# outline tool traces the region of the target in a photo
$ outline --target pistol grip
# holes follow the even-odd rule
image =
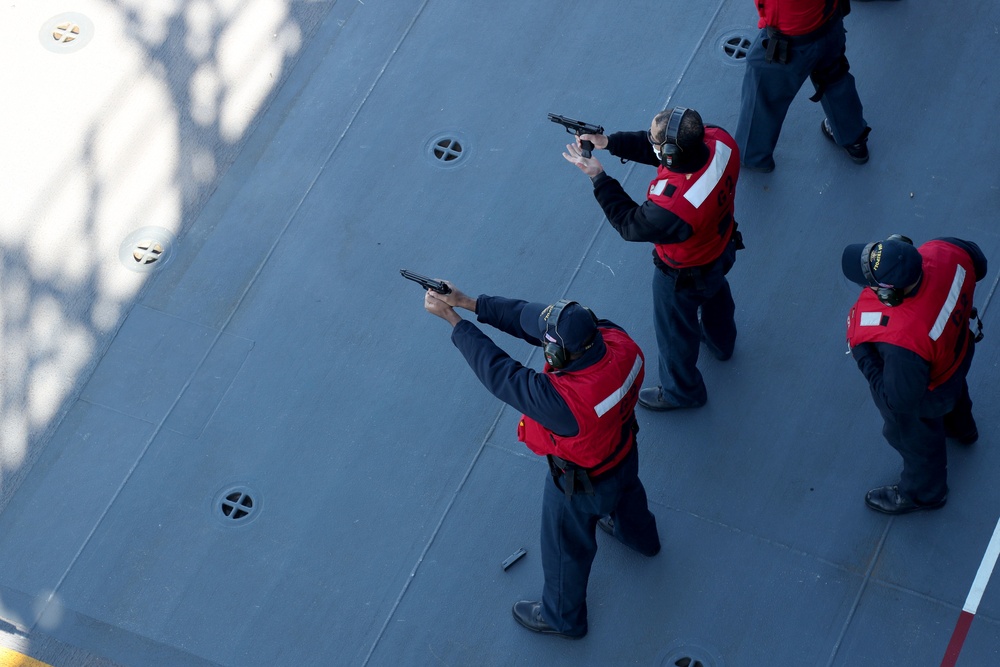
[[[594,145],[591,141],[587,140],[581,140],[581,153],[584,158],[589,158],[592,156],[592,152]]]

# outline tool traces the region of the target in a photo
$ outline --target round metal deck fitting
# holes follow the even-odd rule
[[[456,132],[441,132],[432,136],[424,145],[424,153],[433,165],[443,168],[454,168],[465,162],[470,154],[469,144],[461,134]]]
[[[169,263],[173,255],[172,251],[175,244],[175,237],[171,231],[162,227],[150,226],[141,228],[129,234],[120,246],[119,259],[126,268],[138,272],[150,272],[160,268]]]
[[[73,53],[80,50],[90,42],[95,31],[93,22],[85,15],[75,12],[66,12],[52,17],[44,22],[39,32],[39,40],[44,48],[54,53],[63,54]]]
[[[724,662],[717,651],[697,640],[692,641],[677,641],[671,644],[661,655],[663,656],[657,664],[661,667],[725,667]]]
[[[745,30],[733,30],[725,33],[716,39],[719,47],[718,52],[721,56],[724,62],[731,65],[744,65],[749,51],[755,37],[757,33],[750,33]]]
[[[259,494],[248,486],[243,484],[234,484],[226,487],[216,494],[213,503],[213,514],[224,524],[230,526],[242,526],[250,522],[258,516],[261,506],[261,502]]]

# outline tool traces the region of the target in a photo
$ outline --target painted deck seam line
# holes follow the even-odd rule
[[[769,545],[781,548],[797,555],[807,557],[849,575],[861,576],[857,570],[836,562],[825,559],[819,556],[790,545],[776,541],[758,534],[684,509],[673,507],[657,502],[651,497],[648,502],[659,505],[674,512],[685,514],[700,521],[723,528],[731,532],[749,536],[759,541]]]
[[[122,410],[92,399],[81,397],[74,402],[97,407],[138,422],[152,426],[157,426],[157,422],[151,421],[126,412]]]
[[[745,535],[771,546],[775,546],[797,555],[814,560],[831,568],[852,576],[860,576],[856,570],[842,564],[792,546],[731,525],[698,514],[693,512],[661,503],[650,497],[649,503],[667,510],[685,514],[700,521],[716,526],[741,535]],[[877,577],[869,577],[869,583],[891,589],[955,611],[960,611],[963,606]],[[1000,620],[980,614],[975,615],[977,619],[997,624]]]
[[[859,589],[850,609],[837,639],[833,647],[827,667],[831,667],[834,663],[837,654],[852,621],[856,613],[863,595],[871,578],[871,574],[885,545],[890,530],[894,522],[895,517],[891,517],[887,523],[875,551],[872,557]]]
[[[429,1],[424,0],[403,33],[354,111],[341,134],[330,150],[322,165],[292,210],[268,251],[247,283],[242,293],[195,368],[146,443],[64,571],[45,600],[43,606],[32,620],[29,632],[33,632],[82,554],[90,542],[160,432],[215,347],[268,263],[282,239],[329,163],[395,56]],[[121,326],[109,344],[108,349],[121,332]]]
[[[667,108],[671,100],[690,68],[695,58],[700,51],[708,37],[710,31],[715,24],[722,9],[726,5],[726,0],[722,0],[718,5],[716,10],[712,17],[707,24],[705,30],[692,51],[687,61],[681,69],[680,73],[674,83],[667,95],[663,108]]]
[[[475,468],[488,443],[496,429],[507,406],[503,403],[500,409],[477,450],[459,484],[453,493],[438,522],[427,541],[387,616],[361,666],[363,667],[367,665],[377,647],[416,575],[426,555],[435,541],[445,521]]]

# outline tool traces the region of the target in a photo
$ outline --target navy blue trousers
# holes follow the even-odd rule
[[[827,70],[846,54],[846,37],[842,18],[837,18],[824,35],[809,44],[790,44],[788,63],[765,62],[768,37],[766,29],[761,30],[746,57],[746,68],[742,86],[741,105],[735,138],[739,145],[742,165],[760,168],[774,168],[773,154],[788,108],[805,81],[814,70]],[[853,76],[847,71],[842,77],[828,84],[820,101],[828,119],[835,141],[842,146],[856,142],[867,126]]]
[[[919,503],[935,503],[948,493],[947,478],[947,454],[943,417],[921,417],[917,415],[905,415],[883,414],[884,421],[883,432],[884,437],[903,459],[903,468],[898,485],[899,490],[906,496]]]
[[[635,447],[620,465],[606,477],[593,484],[594,494],[585,494],[578,491],[568,498],[560,484],[548,472],[543,497],[541,532],[541,548],[544,582],[541,613],[548,624],[562,633],[580,636],[588,631],[586,595],[591,566],[597,551],[596,524],[601,517],[609,515],[614,519],[616,537],[624,544],[644,555],[651,556],[659,552],[660,545],[655,518],[648,508],[645,490],[638,476],[638,456]]]
[[[727,359],[733,354],[737,333],[734,318],[735,308],[729,284],[725,276],[735,261],[735,246],[731,241],[722,256],[713,264],[701,272],[700,279],[655,269],[652,285],[654,308],[654,324],[659,354],[659,377],[663,398],[683,407],[695,407],[703,405],[707,400],[707,391],[697,365],[702,340],[720,359]]]
[[[903,468],[898,485],[900,492],[917,502],[927,504],[936,502],[948,494],[946,437],[949,432],[959,435],[975,430],[976,426],[972,413],[972,403],[965,378],[974,355],[974,346],[970,346],[966,359],[953,377],[936,390],[938,396],[919,414],[899,414],[889,411],[885,405],[875,401],[884,420],[883,435],[889,444],[899,453],[903,460]]]

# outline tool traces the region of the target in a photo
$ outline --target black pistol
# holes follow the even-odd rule
[[[568,133],[578,136],[585,134],[604,134],[604,128],[599,126],[555,114],[549,113],[547,118],[551,121],[563,125]],[[593,143],[586,140],[581,141],[582,155],[586,158],[590,158],[594,147]]]
[[[452,290],[448,285],[441,281],[431,279],[404,269],[400,269],[400,272],[403,277],[419,284],[426,289],[430,289],[441,294],[449,294]]]

